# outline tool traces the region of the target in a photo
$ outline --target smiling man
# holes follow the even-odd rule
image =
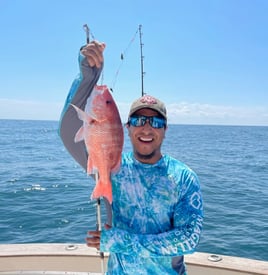
[[[203,216],[202,200],[199,181],[195,173],[186,165],[168,155],[162,154],[161,147],[167,128],[167,114],[165,106],[160,100],[146,94],[132,103],[129,114],[128,121],[126,125],[134,152],[123,153],[121,168],[116,174],[111,175],[113,195],[112,214],[112,227],[108,226],[101,233],[93,231],[88,232],[87,245],[98,248],[102,251],[110,252],[107,274],[187,274],[183,254],[193,253],[199,241],[202,226]]]
[[[166,124],[166,110],[164,104],[158,100],[148,95],[146,95],[137,100],[132,104],[127,125],[128,130],[129,134],[133,147],[134,155],[136,159],[142,162],[149,163],[154,163],[158,161],[161,157],[161,146],[164,138],[167,125]]]
[[[153,274],[186,274],[183,255],[189,253],[193,253],[199,241],[202,227],[203,215],[202,199],[198,177],[187,165],[166,154],[162,154],[161,147],[167,128],[167,113],[164,103],[152,96],[146,95],[133,102],[129,114],[128,121],[126,125],[133,148],[133,152],[123,152],[120,169],[111,175],[113,201],[111,206],[106,202],[108,220],[109,224],[101,231],[89,231],[86,240],[88,246],[97,248],[101,251],[110,253],[107,270],[107,274],[119,275],[128,274],[132,275]],[[81,49],[79,56],[79,63],[80,73],[73,83],[69,93],[61,116],[59,132],[65,146],[76,161],[86,170],[88,156],[84,142],[74,143],[74,137],[81,126],[81,122],[76,115],[71,103],[84,110],[87,100],[99,78],[103,65],[103,52],[106,45],[97,41],[93,41]]]

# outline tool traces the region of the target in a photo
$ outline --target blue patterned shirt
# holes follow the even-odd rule
[[[202,199],[200,191],[199,181],[196,175],[188,166],[165,154],[156,164],[145,164],[136,160],[132,153],[123,153],[121,167],[118,173],[112,175],[113,202],[112,206],[113,214],[113,227],[108,230],[102,230],[100,251],[110,252],[107,274],[173,274],[178,274],[178,269],[184,270],[183,257],[178,257],[181,261],[181,266],[176,269],[172,263],[175,257],[194,252],[199,240],[202,227],[203,215]]]

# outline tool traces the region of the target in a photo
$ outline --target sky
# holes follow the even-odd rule
[[[184,124],[249,125],[268,125],[268,0],[164,0],[122,0],[118,1],[100,0],[0,0],[0,119],[59,120],[62,109],[73,80],[79,72],[77,57],[80,47],[86,43],[86,34],[83,28],[84,23],[88,25],[94,38],[106,44],[103,74],[99,82],[113,88],[113,96],[117,104],[123,121],[126,122],[128,110],[133,100],[141,96],[141,74],[139,24],[141,26],[144,62],[144,92],[160,99],[166,104],[169,123]],[[122,52],[125,59],[120,59]]]

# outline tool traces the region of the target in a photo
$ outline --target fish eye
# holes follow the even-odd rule
[[[113,102],[111,100],[107,100],[106,103],[107,104],[109,104]]]

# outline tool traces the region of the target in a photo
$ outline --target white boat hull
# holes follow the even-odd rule
[[[89,248],[83,244],[50,244],[0,244],[0,275],[7,275],[20,274],[27,275],[40,274],[59,275],[63,274],[68,275],[101,274],[101,262],[99,254],[95,249]],[[268,262],[242,258],[219,255],[211,255],[207,253],[197,252],[191,255],[186,255],[185,258],[189,275],[244,275],[263,274],[268,275]],[[104,264],[106,267],[107,257],[108,255],[105,255]]]

